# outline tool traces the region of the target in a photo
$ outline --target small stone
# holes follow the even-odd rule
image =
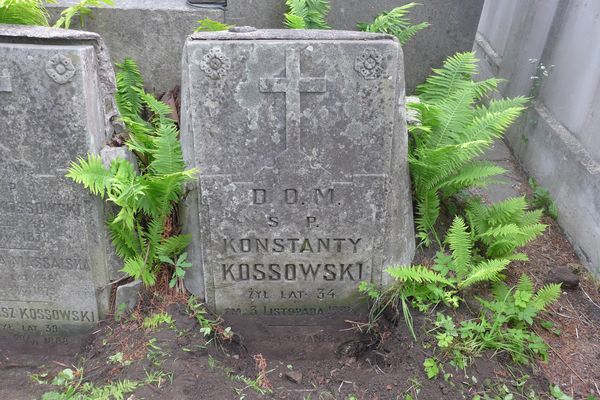
[[[550,271],[547,276],[546,283],[558,283],[562,284],[562,289],[573,290],[577,289],[579,285],[580,279],[572,270],[570,266],[562,266]]]
[[[292,382],[297,384],[301,384],[303,376],[304,375],[300,372],[291,370],[293,371],[288,371],[285,373],[285,377]]]
[[[142,280],[137,280],[130,283],[117,287],[116,292],[115,305],[117,312],[122,313],[128,311],[133,310],[137,304],[139,293],[142,287]]]

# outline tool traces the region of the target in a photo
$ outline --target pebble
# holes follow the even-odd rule
[[[285,377],[292,382],[296,383],[297,384],[301,384],[303,376],[304,375],[300,372],[291,370],[293,371],[288,371],[285,373]]]

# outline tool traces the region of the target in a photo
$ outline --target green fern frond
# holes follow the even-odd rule
[[[167,104],[156,99],[152,94],[146,93],[142,89],[140,92],[140,96],[143,102],[147,108],[153,115],[153,122],[156,126],[167,125],[175,125],[175,121],[169,117],[173,111],[171,107]]]
[[[426,267],[419,265],[415,266],[394,266],[386,268],[386,272],[395,279],[400,282],[407,282],[419,284],[426,283],[440,283],[445,285],[452,286],[451,282],[438,273],[431,270]]]
[[[144,81],[136,62],[130,58],[125,58],[121,64],[115,64],[119,70],[116,75],[117,86],[118,88],[116,96],[116,100],[119,110],[122,115],[133,115],[138,118],[142,110],[144,103],[142,99],[141,93],[143,93]]]
[[[417,87],[417,92],[422,101],[434,103],[445,100],[454,93],[467,88],[473,89],[474,84],[471,79],[477,73],[477,64],[478,60],[473,52],[467,52],[463,53],[458,53],[448,58],[441,69],[433,69],[434,74],[427,78],[425,83]]]
[[[520,97],[511,98],[493,99],[489,101],[486,105],[479,105],[475,110],[475,117],[480,118],[484,117],[488,113],[502,113],[510,109],[522,109],[526,108],[529,99],[525,97],[519,96]]]
[[[543,311],[548,306],[556,301],[560,296],[562,292],[561,284],[548,284],[537,291],[532,300],[532,304],[537,311]]]
[[[125,264],[121,271],[127,274],[135,279],[141,279],[143,283],[147,286],[153,286],[156,282],[156,278],[145,262],[141,256],[136,256],[136,257],[125,260]]]
[[[466,187],[473,187],[484,186],[489,182],[489,178],[503,174],[507,171],[505,169],[489,162],[481,161],[483,162],[474,162],[466,165],[459,170],[451,177],[444,181],[439,185],[439,189],[444,191],[445,196],[450,196]]]
[[[473,245],[471,235],[468,231],[464,221],[462,217],[455,217],[446,237],[446,241],[450,248],[455,271],[459,280],[463,278],[468,272],[471,262],[472,249]]]
[[[185,164],[182,153],[181,145],[178,139],[179,133],[175,125],[167,124],[160,124],[156,131],[156,136],[154,140],[153,160],[149,167],[156,175],[167,175],[177,173],[185,169]]]
[[[474,267],[466,278],[458,283],[458,287],[462,289],[469,287],[477,283],[489,281],[496,282],[501,280],[500,272],[504,271],[510,262],[510,260],[502,259],[494,259],[481,262]]]
[[[426,245],[430,245],[429,233],[432,231],[440,213],[440,201],[436,191],[430,191],[423,194],[417,198],[417,209],[418,213],[415,220],[419,234],[419,236]]]
[[[517,283],[516,290],[518,291],[526,293],[531,293],[532,295],[534,290],[534,286],[533,282],[530,277],[525,274],[522,274],[519,278],[518,285]]]
[[[285,23],[288,28],[293,29],[330,29],[325,19],[330,10],[330,5],[328,0],[286,0],[286,4],[288,7],[288,13],[285,14]]]
[[[429,27],[431,25],[427,22],[422,22],[415,25],[410,26],[406,28],[400,32],[396,33],[395,35],[401,44],[404,45],[416,36],[417,33]]]
[[[53,26],[55,28],[62,28],[69,29],[74,18],[78,17],[80,27],[84,27],[84,17],[90,16],[92,12],[91,6],[92,7],[114,6],[114,0],[80,0],[80,2],[63,10],[59,18]]]
[[[188,233],[183,235],[178,235],[172,236],[163,241],[157,249],[157,256],[165,256],[169,257],[175,255],[180,254],[188,247],[191,242],[192,238]]]
[[[115,248],[116,254],[123,259],[132,258],[141,253],[141,251],[136,233],[132,231],[122,224],[113,220],[109,221],[108,226],[110,238],[112,243]]]
[[[395,8],[389,12],[385,12],[377,16],[372,23],[368,24],[364,23],[359,23],[358,26],[359,30],[370,32],[377,32],[390,34],[397,37],[401,44],[403,45],[409,41],[415,34],[429,26],[429,23],[423,22],[416,25],[412,25],[410,20],[407,16],[413,7],[419,4],[413,2],[403,6]]]
[[[44,0],[0,0],[0,24],[14,24],[21,25],[44,26],[49,26],[49,15],[44,3]]]
[[[195,32],[208,31],[225,31],[234,26],[215,21],[209,18],[205,18],[197,21],[199,25],[195,30]]]
[[[153,218],[148,225],[146,230],[144,233],[144,237],[147,255],[147,263],[152,265],[158,257],[158,250],[160,246],[161,242],[163,238],[164,229],[164,225],[166,220],[166,216],[161,216],[157,217],[153,217]]]
[[[100,156],[91,154],[88,154],[87,159],[79,156],[76,162],[72,162],[65,176],[78,184],[81,184],[93,194],[102,197],[104,197],[107,190],[110,190],[112,182],[112,177],[110,173],[105,167]]]
[[[290,13],[286,13],[285,15],[284,13],[285,21],[285,25],[290,29],[307,29],[307,26],[304,18],[298,15]]]
[[[476,94],[472,87],[466,87],[450,94],[446,98],[435,104],[440,108],[439,129],[435,130],[426,146],[430,148],[434,148],[448,144],[455,144],[470,141],[468,140],[460,140],[460,133],[471,123],[473,116],[473,104],[476,98]],[[481,140],[486,138],[472,136],[469,140]]]
[[[513,124],[516,119],[521,115],[523,108],[513,107],[500,112],[488,112],[484,115],[480,117],[475,117],[469,126],[467,126],[461,136],[465,141],[487,139],[496,139],[501,137],[506,129]]]

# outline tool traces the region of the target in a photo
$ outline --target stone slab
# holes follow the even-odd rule
[[[220,10],[199,8],[187,5],[186,0],[116,0],[114,7],[93,8],[92,19],[87,19],[82,29],[98,33],[103,37],[107,44],[112,58],[115,62],[121,62],[126,56],[136,60],[146,81],[147,89],[158,92],[167,91],[180,84],[182,48],[186,38],[192,33],[198,25],[197,21],[208,17],[217,21],[224,21],[224,12]],[[48,7],[54,17],[67,7],[79,2],[79,0],[60,0],[55,4],[49,4]],[[76,22],[75,27],[80,28]]]
[[[186,227],[195,237],[188,253],[195,267],[186,274],[186,285],[192,293],[205,297],[209,306],[227,317],[258,315],[293,324],[298,315],[317,318],[326,315],[351,313],[362,306],[357,290],[360,281],[385,282],[383,268],[389,265],[410,263],[415,252],[410,189],[406,160],[407,136],[403,114],[404,88],[402,51],[396,40],[386,35],[353,32],[267,30],[243,33],[225,32],[196,34],[185,43],[182,102],[182,138],[185,158],[190,167],[199,167],[199,180],[186,199]]]
[[[0,273],[0,334],[8,335],[27,343],[44,345],[69,342],[69,335],[83,332],[92,328],[108,308],[108,241],[104,226],[104,214],[102,202],[63,176],[71,161],[89,152],[98,153],[111,134],[113,127],[108,122],[115,114],[113,96],[115,87],[112,69],[100,38],[96,34],[39,28],[28,28],[0,25],[0,69],[10,80],[9,90],[0,91],[0,119],[2,126],[0,141]]]

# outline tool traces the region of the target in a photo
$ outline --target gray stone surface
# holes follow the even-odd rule
[[[406,85],[408,94],[429,75],[430,69],[439,67],[445,58],[459,51],[469,51],[472,47],[484,1],[480,0],[422,0],[420,6],[415,7],[410,15],[415,24],[427,20],[432,26],[420,33],[404,47]],[[229,0],[225,18],[228,24],[251,25],[260,28],[282,28],[284,19],[283,14],[287,11],[284,0]],[[333,29],[344,30],[356,30],[357,22],[370,22],[380,13],[411,2],[410,0],[331,0],[331,10],[327,19],[329,24]]]
[[[116,291],[115,302],[115,313],[121,313],[132,310],[136,307],[139,299],[139,293],[143,286],[143,282],[141,280],[137,280],[117,287]]]
[[[106,122],[114,111],[113,95],[114,83],[111,67],[101,41],[95,34],[38,28],[0,26],[0,66],[5,82],[0,93],[0,119],[2,126],[0,141],[0,268],[0,334],[12,336],[29,344],[46,345],[69,342],[68,336],[91,328],[108,308],[108,243],[104,227],[102,203],[82,188],[64,177],[71,160],[88,152],[99,152],[113,128]]]
[[[481,61],[481,79],[494,76],[504,79],[499,95],[510,97],[521,95],[532,97],[531,106],[507,134],[507,142],[515,156],[527,172],[549,190],[559,209],[559,222],[569,237],[582,261],[596,274],[600,274],[600,254],[597,244],[600,240],[600,143],[598,136],[600,122],[598,110],[600,103],[600,47],[588,45],[590,38],[600,35],[600,2],[586,0],[578,1],[542,0],[486,0],[474,48]]]
[[[109,47],[111,56],[114,62],[121,62],[126,56],[136,60],[146,81],[147,88],[158,92],[167,91],[180,84],[181,70],[181,57],[184,41],[198,25],[197,21],[208,17],[217,21],[224,21],[224,14],[223,10],[207,9],[188,6],[184,0],[116,0],[114,7],[93,8],[92,19],[86,19],[83,29],[101,34]],[[78,0],[60,0],[55,4],[48,5],[52,15],[56,16],[66,7],[80,1]],[[75,27],[79,26],[75,20]]]
[[[188,232],[195,234],[189,255],[195,267],[186,274],[186,285],[192,293],[206,296],[207,304],[228,317],[239,315],[258,315],[276,318],[304,315],[325,315],[349,312],[359,305],[357,287],[360,281],[387,283],[382,269],[387,265],[411,263],[415,251],[410,190],[406,159],[407,135],[403,115],[404,89],[402,52],[397,42],[391,36],[350,32],[276,31],[245,33],[228,32],[197,34],[187,41],[184,53],[182,104],[182,137],[186,161],[200,170],[198,185],[187,197],[186,222]]]

